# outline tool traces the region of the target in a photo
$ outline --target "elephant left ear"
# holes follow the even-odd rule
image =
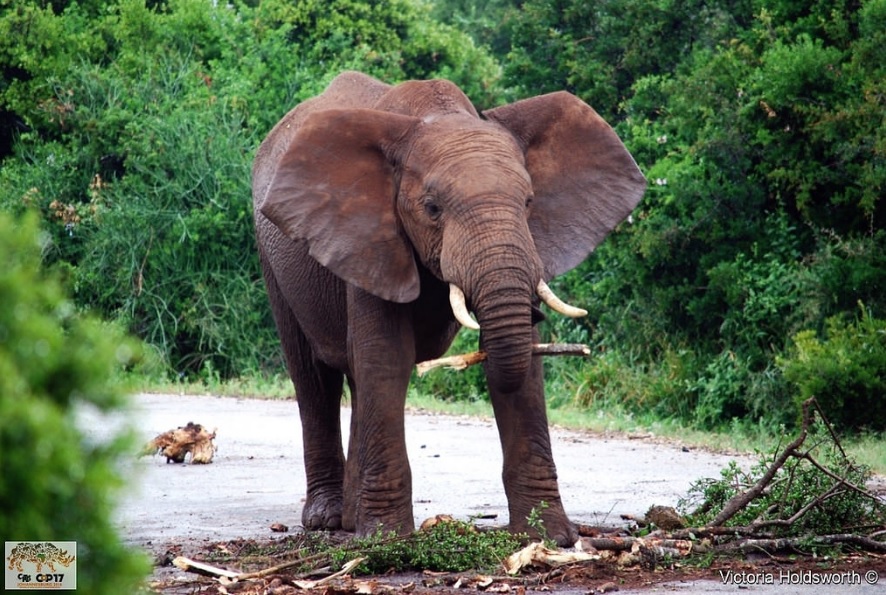
[[[548,279],[574,268],[634,209],[644,194],[647,182],[635,161],[611,127],[587,104],[567,92],[557,92],[520,101],[483,112],[484,116],[508,129],[523,148],[527,170],[531,177],[534,195],[528,223]]]

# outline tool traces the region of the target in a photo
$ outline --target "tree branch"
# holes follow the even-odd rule
[[[811,398],[803,403],[802,408],[803,414],[801,431],[799,435],[775,460],[763,476],[750,489],[735,496],[726,503],[722,511],[711,521],[710,526],[721,526],[761,494],[771,481],[778,471],[790,457],[795,455],[796,451],[803,443],[807,437],[811,420],[811,407],[815,401]]]
[[[420,362],[416,367],[419,376],[425,375],[428,371],[440,367],[446,367],[456,370],[461,370],[480,363],[485,360],[487,356],[485,352],[479,351],[470,353],[451,356]],[[533,355],[559,356],[569,355],[585,357],[590,356],[590,348],[581,344],[533,344],[532,349]]]

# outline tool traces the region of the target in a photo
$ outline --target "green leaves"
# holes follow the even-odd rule
[[[384,574],[388,572],[420,571],[451,572],[462,572],[467,570],[490,571],[497,569],[504,558],[518,550],[525,535],[515,535],[503,530],[479,531],[470,523],[449,519],[441,520],[406,537],[381,532],[373,536],[354,539],[346,547],[332,553],[333,565],[338,566],[356,557],[366,557],[355,572],[366,574]]]
[[[792,349],[778,360],[787,380],[798,388],[796,400],[800,402],[814,395],[830,422],[842,430],[865,429],[875,431],[886,431],[886,405],[882,396],[886,393],[886,320],[873,318],[863,304],[859,304],[860,314],[853,320],[841,316],[828,319],[825,331],[820,335],[814,331],[803,331],[794,335]]]
[[[224,377],[282,367],[254,244],[250,177],[254,150],[273,125],[297,103],[319,93],[341,69],[359,69],[394,82],[408,78],[447,77],[459,82],[479,102],[495,103],[499,66],[464,34],[429,19],[423,6],[410,1],[374,3],[346,0],[331,2],[271,0],[254,6],[186,0],[155,3],[121,0],[110,4],[72,3],[58,12],[32,1],[0,11],[0,30],[16,31],[0,40],[2,71],[0,108],[11,111],[32,129],[18,140],[0,172],[0,182],[7,191],[0,199],[0,208],[17,212],[29,209],[39,212],[50,237],[44,263],[63,269],[74,290],[75,303],[122,322],[158,350],[172,374],[198,374],[209,368]],[[26,44],[15,43],[21,30],[29,31]]]
[[[795,418],[795,403],[784,398],[784,392],[798,389],[786,381],[775,359],[787,349],[792,335],[804,328],[820,329],[828,316],[852,308],[860,298],[877,314],[884,310],[875,290],[883,284],[873,263],[882,243],[883,135],[882,48],[860,34],[863,30],[882,42],[883,33],[872,25],[886,10],[883,0],[870,0],[858,8],[846,3],[776,3],[761,11],[742,1],[695,9],[689,29],[701,22],[717,22],[715,33],[699,33],[691,43],[675,35],[656,41],[650,30],[666,26],[660,3],[652,0],[625,7],[617,3],[570,22],[562,11],[558,36],[581,30],[594,33],[595,48],[604,47],[619,25],[607,24],[606,13],[644,15],[642,19],[626,19],[634,32],[617,36],[637,75],[618,108],[619,129],[651,183],[632,223],[610,237],[586,266],[572,274],[590,281],[595,343],[619,354],[588,364],[587,379],[618,377],[612,362],[630,362],[620,377],[631,378],[644,371],[648,380],[642,390],[624,388],[623,401],[639,410],[651,402],[668,403],[667,411],[705,427],[760,420],[773,425]],[[663,355],[683,352],[671,386],[659,384]],[[630,43],[640,37],[665,58],[644,60]],[[566,79],[579,80],[568,68],[605,74],[588,63],[567,67]],[[868,373],[879,374],[872,361],[863,360]],[[684,43],[680,60],[670,59],[680,43]],[[617,383],[607,382],[604,392],[610,398]],[[546,44],[539,42],[523,51],[540,51]],[[562,61],[538,61],[539,68]]]
[[[119,369],[137,363],[141,348],[116,327],[77,313],[55,277],[39,269],[44,240],[33,214],[19,220],[0,212],[0,259],[5,263],[0,272],[0,400],[0,463],[5,471],[0,478],[0,532],[10,540],[76,540],[79,548],[78,588],[97,594],[135,591],[149,567],[141,557],[124,548],[112,525],[111,511],[122,482],[119,476],[121,457],[131,453],[127,436],[121,432],[120,420],[111,421],[97,412],[120,413],[127,403],[121,386],[113,381]],[[83,428],[89,414],[97,426]]]

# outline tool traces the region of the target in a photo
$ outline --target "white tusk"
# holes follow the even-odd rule
[[[573,318],[585,316],[589,313],[586,310],[569,305],[562,301],[550,288],[543,280],[540,280],[537,289],[537,294],[551,309],[564,315]]]
[[[480,326],[470,315],[467,308],[465,300],[465,296],[461,289],[454,284],[449,284],[450,290],[450,302],[453,313],[458,322],[467,328],[475,330],[480,330]]]

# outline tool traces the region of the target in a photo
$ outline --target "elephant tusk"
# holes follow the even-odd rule
[[[450,283],[450,295],[449,293],[451,307],[456,320],[465,327],[474,330],[480,330],[480,326],[470,315],[467,308],[465,300],[465,296],[461,289],[454,284]]]
[[[585,316],[589,313],[586,310],[569,305],[561,300],[542,279],[537,286],[537,293],[542,300],[553,310],[566,316],[574,318]]]

